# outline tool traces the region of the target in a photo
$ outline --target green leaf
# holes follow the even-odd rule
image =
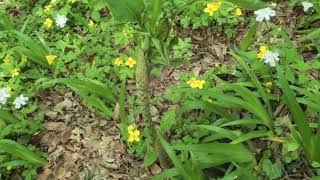
[[[176,116],[175,111],[168,111],[166,112],[165,112],[163,117],[162,118],[160,124],[160,130],[162,134],[170,130],[170,129],[175,122],[175,120]]]
[[[1,109],[0,110],[0,119],[1,119],[7,122],[8,123],[14,123],[18,121],[16,117],[14,116],[8,111]]]
[[[151,146],[148,146],[147,151],[144,157],[144,163],[146,167],[147,165],[147,167],[153,164],[157,159],[157,153],[155,149]]]
[[[281,177],[282,173],[282,168],[281,164],[277,162],[273,164],[272,163],[269,159],[264,159],[263,162],[263,171],[265,172],[266,176],[270,178],[270,180],[277,179]]]
[[[258,25],[259,25],[259,22],[255,21],[254,22],[251,26],[245,37],[245,39],[241,42],[240,46],[240,50],[243,51],[247,51],[250,46],[255,39],[255,37]]]
[[[197,127],[209,130],[214,132],[220,135],[220,138],[227,138],[231,140],[237,139],[239,137],[239,133],[234,132],[236,131],[226,129],[219,127],[211,125],[199,125],[195,126]]]
[[[244,119],[234,120],[233,120],[229,122],[225,123],[219,126],[222,127],[231,126],[244,125],[244,126],[251,125],[255,125],[262,124],[264,123],[260,121],[262,120],[257,119],[243,118]]]
[[[256,10],[268,7],[268,4],[261,0],[226,0],[230,2],[231,2],[244,9],[251,10]]]
[[[268,132],[263,130],[259,130],[261,131],[256,131],[250,132],[241,136],[238,138],[232,141],[230,144],[238,144],[243,142],[249,140],[260,137],[267,136],[268,136]]]
[[[34,152],[30,150],[26,147],[14,141],[5,139],[1,139],[3,140],[0,140],[0,150],[10,154],[13,156],[17,157],[36,165],[40,165],[41,166],[46,164],[48,162],[40,156]]]
[[[164,139],[161,135],[159,131],[157,131],[157,135],[159,140],[168,155],[172,161],[175,167],[175,168],[179,173],[179,174],[183,176],[185,180],[193,180],[191,175],[189,174],[193,172],[189,172],[184,168],[183,164],[176,155],[173,149]]]
[[[246,149],[242,144],[238,144],[216,143],[207,143],[209,144],[205,144],[183,145],[178,145],[173,147],[174,149],[182,151],[184,150],[186,151],[190,151],[195,155],[199,154],[203,154],[203,160],[212,164],[218,165],[222,163],[231,162],[241,163],[250,162],[255,162],[255,159],[251,152]],[[211,159],[208,159],[209,155],[210,155]]]
[[[113,17],[116,22],[125,23],[133,23],[138,22],[141,20],[141,16],[143,13],[145,9],[145,5],[143,1],[144,0],[133,0],[135,1],[129,0],[106,0],[107,3]]]
[[[313,137],[312,136],[312,131],[310,127],[309,128],[308,120],[296,99],[296,97],[288,82],[285,78],[283,70],[281,66],[277,64],[277,72],[279,81],[279,85],[282,91],[283,91],[283,95],[286,103],[292,115],[294,121],[297,126],[298,130],[301,135],[303,146],[305,151],[308,158],[312,158],[312,153],[314,150],[311,146]]]
[[[150,180],[162,180],[174,177],[179,175],[179,172],[175,169],[177,168],[172,168],[170,169],[165,171],[151,178],[153,179]]]
[[[48,87],[57,84],[65,84],[67,85],[84,99],[85,102],[90,106],[92,106],[98,109],[106,116],[110,117],[113,113],[109,106],[113,106],[115,104],[116,100],[114,92],[114,90],[108,86],[100,82],[95,80],[86,79],[78,80],[80,79],[66,78],[58,78],[60,79],[55,79],[51,80],[43,79],[39,80],[36,84],[40,84],[39,87]]]
[[[258,90],[258,92],[262,98],[264,102],[267,106],[268,110],[268,118],[269,120],[268,125],[270,128],[272,124],[271,121],[272,109],[269,96],[267,94],[258,78],[255,73],[249,65],[244,61],[242,57],[233,52],[229,53],[238,60],[237,61],[240,63],[240,64],[245,70],[250,77],[252,81],[255,85]]]

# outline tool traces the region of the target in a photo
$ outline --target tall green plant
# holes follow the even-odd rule
[[[26,129],[33,123],[26,120],[21,119],[17,119],[13,114],[6,110],[0,108],[0,156],[2,157],[0,160],[0,167],[9,168],[16,168],[21,167],[22,169],[26,168],[37,168],[42,166],[46,164],[47,162],[39,153],[35,151],[23,144],[11,138],[14,137],[18,134],[22,136],[26,133]]]
[[[309,124],[309,121],[307,117],[300,106],[298,102],[295,94],[285,77],[284,72],[281,66],[279,66],[281,65],[277,66],[277,73],[279,81],[279,85],[283,93],[283,97],[284,101],[287,105],[291,113],[292,117],[293,120],[296,126],[297,127],[293,129],[299,134],[295,134],[294,133],[295,137],[302,146],[309,162],[311,164],[320,162],[320,155],[318,151],[320,147],[320,122],[318,122],[317,128],[318,126],[317,132],[314,134],[312,129]]]

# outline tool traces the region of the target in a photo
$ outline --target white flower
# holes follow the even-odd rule
[[[303,9],[306,13],[312,6],[313,8],[313,4],[309,2],[305,1],[303,2],[302,3]]]
[[[254,13],[257,17],[256,18],[257,21],[261,22],[265,19],[267,21],[269,21],[271,17],[275,16],[276,14],[276,12],[270,8],[265,8],[263,9],[259,9],[261,10],[254,11]]]
[[[55,22],[57,26],[61,28],[65,27],[66,23],[68,19],[65,15],[57,15],[56,19],[55,17]]]
[[[273,67],[276,65],[276,61],[279,61],[280,60],[279,55],[279,53],[270,51],[268,51],[261,57],[266,61],[263,61],[267,64],[268,64]]]
[[[0,91],[0,104],[5,105],[7,101],[7,100],[10,96],[10,94],[7,88],[1,88]]]
[[[21,95],[15,99],[13,103],[14,104],[16,109],[20,109],[23,105],[26,105],[26,103],[29,99],[29,98],[22,95]]]

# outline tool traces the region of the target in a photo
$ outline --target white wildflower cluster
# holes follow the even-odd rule
[[[14,102],[13,100],[13,105],[14,105],[16,109],[20,109],[22,106],[26,105],[27,101],[29,100],[29,98],[24,96],[25,95],[20,95],[19,97],[15,98]],[[1,88],[0,91],[0,105],[4,105],[6,104],[9,97],[11,96],[10,93],[7,88]]]
[[[268,50],[262,57],[262,59],[266,60],[264,61],[265,63],[271,65],[269,66],[274,67],[276,66],[276,62],[278,62],[280,60],[279,55],[279,53],[277,52],[273,52]]]
[[[15,99],[13,103],[14,104],[16,109],[20,109],[22,106],[26,105],[26,103],[29,99],[29,98],[22,95],[21,95]]]
[[[58,27],[63,28],[65,27],[66,23],[68,20],[68,18],[64,15],[57,15],[56,19],[55,17],[55,22]]]
[[[10,94],[7,88],[1,88],[0,91],[0,104],[5,105],[7,101],[7,100],[10,96]]]
[[[270,17],[276,16],[276,12],[270,8],[266,8],[262,9],[259,10],[255,11],[254,10],[254,14],[257,16],[256,19],[257,21],[262,22],[264,20],[268,21],[272,18]]]
[[[305,1],[302,2],[303,10],[306,12],[311,8],[313,7],[313,4],[309,2]]]

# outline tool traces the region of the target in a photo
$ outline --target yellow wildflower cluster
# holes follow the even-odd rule
[[[241,9],[240,8],[236,8],[235,11],[235,16],[242,16],[242,14],[243,14]]]
[[[57,56],[49,54],[49,55],[46,56],[47,61],[50,66],[53,62],[54,62],[57,57]]]
[[[49,4],[44,7],[44,13],[48,14],[51,10],[51,8],[55,6],[58,2],[58,0],[51,0]]]
[[[89,27],[92,28],[96,25],[95,24],[91,19],[88,24]]]
[[[214,13],[219,10],[222,4],[222,1],[218,1],[216,2],[208,3],[206,9],[205,7],[204,12],[209,14],[209,16],[213,16]]]
[[[136,128],[134,125],[130,125],[129,127],[128,125],[128,142],[131,143],[135,141],[138,142],[140,141],[140,136],[139,138],[140,134],[140,131],[137,129]]]
[[[268,49],[267,46],[260,46],[260,50],[259,48],[260,51],[257,55],[259,59],[262,59],[264,54],[266,53]]]
[[[128,58],[126,62],[122,62],[124,61],[122,60],[118,57],[117,59],[116,57],[114,64],[117,66],[119,66],[123,64],[129,67],[129,68],[133,68],[136,63],[136,61],[131,57]]]
[[[23,54],[22,56],[21,54],[21,61],[26,62],[28,57],[27,56]]]
[[[8,58],[4,58],[3,63],[5,64],[9,64],[10,62]]]
[[[203,87],[206,81],[204,80],[197,80],[196,78],[192,78],[187,82],[188,86],[189,84],[191,88],[196,88],[203,89]]]
[[[19,72],[17,68],[15,68],[11,70],[11,76],[14,77],[18,76],[19,74]]]
[[[46,14],[50,12],[52,7],[52,5],[48,4],[50,5],[46,5],[44,8],[44,13],[46,13]]]
[[[53,22],[50,18],[46,18],[45,23],[44,21],[44,25],[47,29],[51,28],[52,24],[53,24]]]

